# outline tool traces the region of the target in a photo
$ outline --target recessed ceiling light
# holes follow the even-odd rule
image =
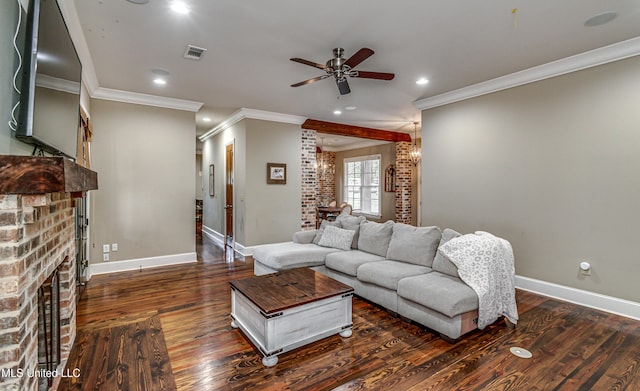
[[[421,85],[425,85],[429,83],[429,80],[425,78],[421,78],[416,81],[416,84]]]
[[[348,111],[353,111],[357,109],[357,107],[355,106],[346,106],[344,109]]]
[[[175,1],[171,3],[171,8],[174,12],[182,14],[187,14],[189,13],[189,9],[187,5],[184,2],[180,1]]]
[[[333,113],[335,115],[339,115],[343,113],[339,110],[334,110]]]
[[[602,25],[607,23],[613,20],[617,17],[617,13],[612,11],[608,11],[610,12],[605,12],[594,16],[588,19],[584,22],[584,26],[589,27],[593,27]]]
[[[205,122],[211,122],[211,118],[207,117],[204,117],[203,120]]]
[[[153,82],[158,85],[165,85],[167,84],[166,80],[165,80],[161,78],[157,77],[158,78],[154,78]]]

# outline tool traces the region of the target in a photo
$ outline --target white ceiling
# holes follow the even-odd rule
[[[328,0],[320,1],[285,0],[183,0],[190,8],[190,14],[183,15],[170,11],[170,0],[151,0],[145,5],[133,4],[125,0],[75,0],[75,6],[91,56],[100,87],[202,102],[204,107],[196,115],[199,134],[211,129],[241,107],[297,115],[316,119],[413,133],[412,121],[420,121],[420,111],[412,104],[416,100],[436,95],[611,44],[640,36],[640,0],[471,0],[463,1],[441,0],[369,0],[365,2]],[[294,56],[320,63],[326,63],[335,47],[344,47],[347,58],[362,47],[368,47],[377,52],[355,69],[396,73],[393,81],[350,79],[351,94],[340,97],[333,78],[292,89],[291,84],[324,74],[322,70],[289,61]],[[619,16],[610,23],[595,27],[584,27],[587,18],[607,11],[615,11]],[[183,59],[188,43],[208,50],[200,61]],[[170,73],[167,86],[152,84],[152,69],[163,69]],[[356,109],[335,117],[333,110],[355,105]],[[423,87],[414,82],[420,77],[427,77],[431,82]],[[207,115],[213,122],[202,122]]]

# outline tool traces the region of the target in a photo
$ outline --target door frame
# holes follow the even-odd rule
[[[231,248],[234,254],[235,252],[236,243],[235,239],[237,227],[236,224],[236,220],[235,205],[235,179],[236,157],[236,141],[234,137],[230,142],[225,143],[224,148],[224,183],[225,187],[224,192],[223,213],[224,217],[223,222],[223,245],[226,253],[227,241],[227,225],[226,210],[224,206],[228,205],[227,198],[226,184],[227,182],[227,162],[226,153],[227,147],[231,145],[232,151],[232,167],[231,174],[232,192],[231,196],[233,204],[232,215],[232,223]]]

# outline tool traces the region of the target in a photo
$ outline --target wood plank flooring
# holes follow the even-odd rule
[[[518,290],[517,297],[520,320],[515,329],[510,329],[501,321],[482,330],[473,332],[454,344],[448,343],[429,330],[391,315],[383,309],[357,297],[353,301],[353,335],[349,338],[333,336],[282,355],[276,367],[266,368],[261,364],[261,356],[240,331],[230,326],[230,290],[228,281],[253,275],[252,259],[225,260],[223,253],[205,237],[198,245],[199,262],[191,264],[92,277],[79,302],[77,320],[79,331],[125,325],[153,317],[160,320],[177,389],[182,390],[556,390],[640,390],[640,322]],[[533,359],[521,359],[510,354],[509,347],[519,346],[532,351]],[[97,375],[83,371],[85,389],[108,389],[89,382]],[[74,348],[90,349],[90,341],[77,340]],[[97,372],[100,363],[93,366]]]

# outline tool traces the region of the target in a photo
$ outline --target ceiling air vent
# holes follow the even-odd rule
[[[191,45],[188,45],[183,56],[187,59],[200,60],[201,58],[207,50],[207,49],[202,48]]]

